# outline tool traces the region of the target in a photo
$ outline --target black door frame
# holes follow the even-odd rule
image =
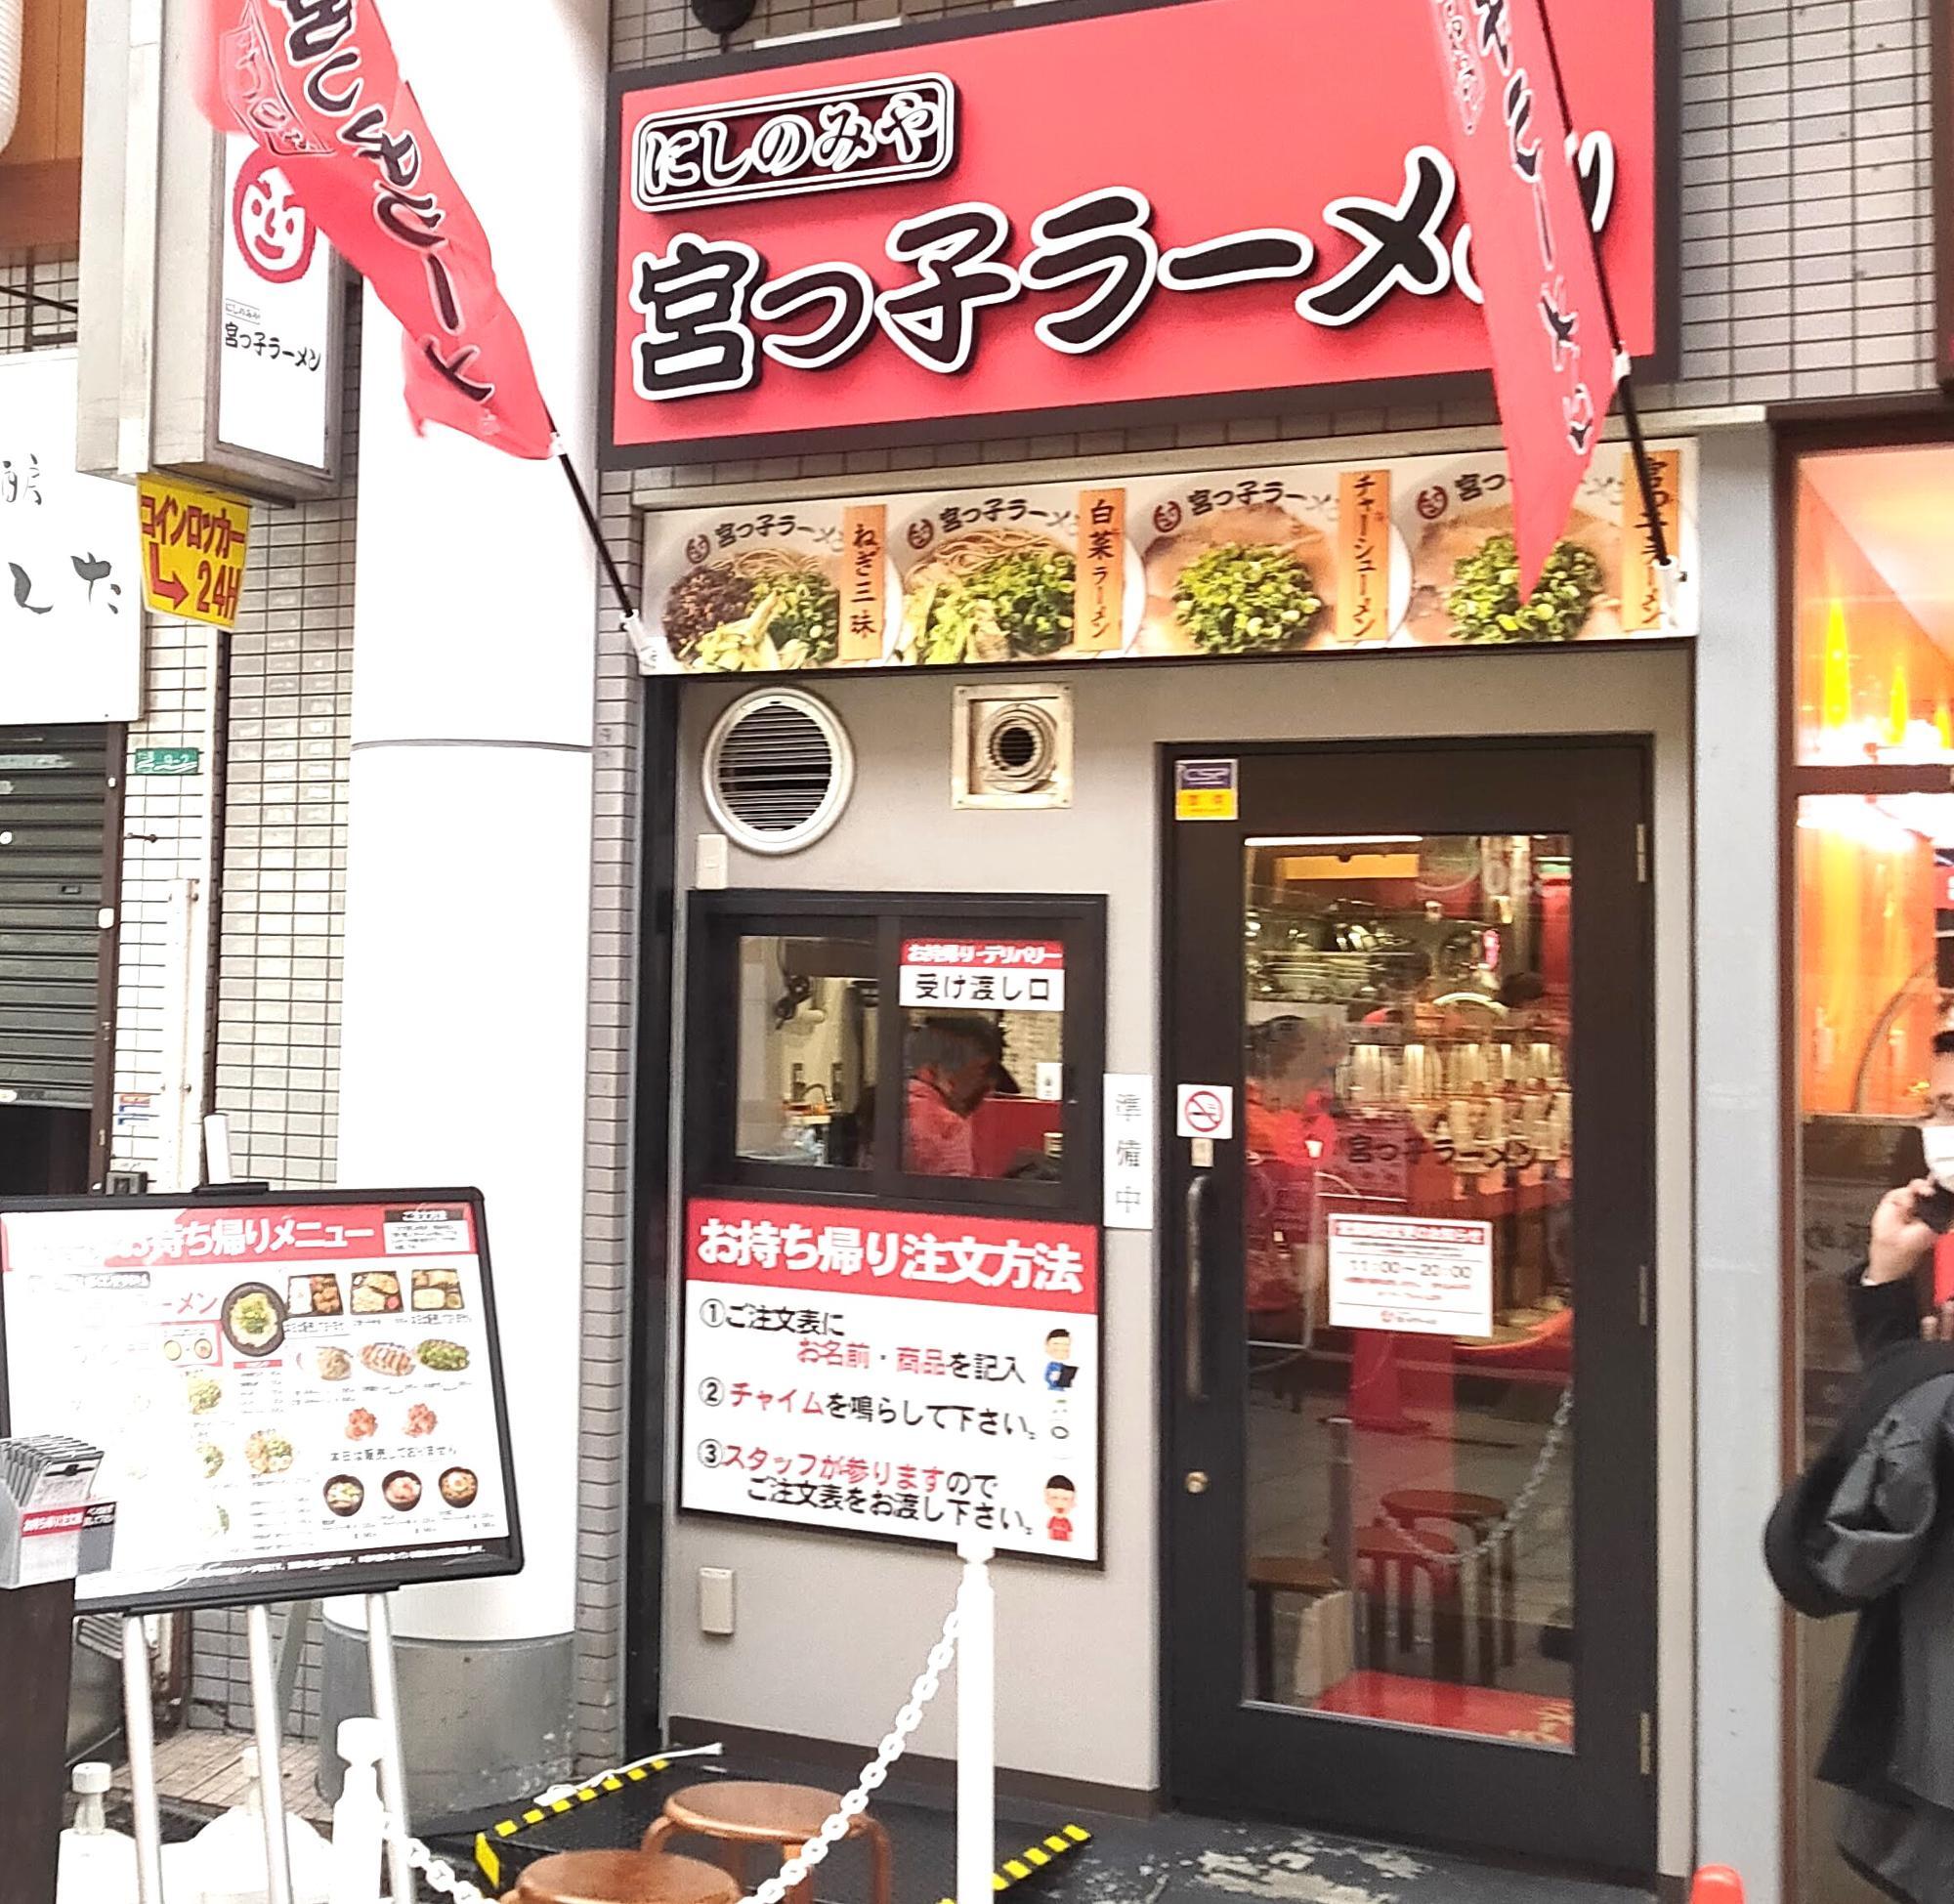
[[[1241,916],[1240,849],[1253,823],[1175,822],[1172,783],[1176,758],[1237,758],[1246,817],[1272,761],[1341,760],[1361,783],[1367,762],[1434,785],[1401,789],[1430,820],[1398,828],[1363,786],[1331,798],[1367,803],[1358,817],[1329,805],[1312,829],[1577,833],[1575,958],[1593,1004],[1575,1009],[1576,1075],[1592,1081],[1576,1109],[1576,1157],[1621,1146],[1638,1164],[1598,1187],[1594,1166],[1576,1173],[1590,1193],[1576,1207],[1577,1247],[1589,1270],[1575,1340],[1577,1501],[1606,1501],[1609,1512],[1575,1517],[1577,1597],[1589,1600],[1576,1650],[1578,1749],[1574,1755],[1247,1706],[1238,1694],[1246,1594],[1213,1586],[1214,1555],[1236,1568],[1245,1495],[1241,1476],[1242,1367],[1215,1346],[1241,1337],[1215,1320],[1239,1312],[1240,1250],[1211,1246],[1206,1283],[1209,1400],[1186,1401],[1189,1150],[1163,1121],[1161,1625],[1165,1784],[1174,1803],[1198,1811],[1265,1816],[1655,1881],[1656,1511],[1654,1270],[1654,921],[1649,861],[1652,740],[1641,734],[1387,741],[1175,744],[1160,748],[1162,1105],[1179,1081],[1208,1081],[1181,1068],[1194,1049],[1232,1051],[1224,1078],[1240,1085],[1241,972],[1195,994],[1174,980],[1177,947]],[[1211,1238],[1240,1236],[1242,1169],[1238,1142],[1218,1147],[1207,1216]],[[1632,773],[1635,813],[1619,838],[1596,829]],[[1512,771],[1468,784],[1443,772],[1503,761]],[[1202,1710],[1198,1690],[1219,1676],[1232,1695]],[[1597,1597],[1630,1605],[1633,1617],[1605,1626]],[[1211,1476],[1207,1494],[1188,1496],[1182,1476],[1198,1466]]]

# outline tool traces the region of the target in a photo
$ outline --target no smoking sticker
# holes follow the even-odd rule
[[[1233,1133],[1234,1091],[1230,1085],[1180,1084],[1177,1088],[1176,1131],[1178,1137],[1196,1139],[1230,1139]]]

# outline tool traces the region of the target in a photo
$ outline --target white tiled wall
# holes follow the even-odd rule
[[[328,1186],[335,1181],[338,1039],[352,651],[360,302],[349,300],[342,480],[338,496],[295,505],[256,505],[238,619],[228,644],[215,1026],[215,1109],[228,1115],[236,1174],[284,1186]],[[192,1722],[247,1727],[251,1720],[241,1615],[199,1615],[193,1635]],[[318,1728],[319,1657],[316,1628],[302,1658],[296,1703],[297,1729],[309,1735]]]

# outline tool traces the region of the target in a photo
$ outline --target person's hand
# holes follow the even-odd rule
[[[1921,1330],[1923,1340],[1954,1343],[1954,1299],[1943,1303],[1935,1310],[1932,1310],[1922,1318]]]
[[[1915,1214],[1915,1199],[1929,1195],[1935,1187],[1931,1179],[1921,1179],[1888,1193],[1877,1207],[1871,1225],[1868,1266],[1863,1281],[1870,1286],[1901,1281],[1913,1274],[1934,1246],[1937,1234]]]

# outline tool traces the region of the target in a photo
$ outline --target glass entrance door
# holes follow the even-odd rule
[[[1175,1369],[1169,1633],[1174,1788],[1182,1801],[1643,1874],[1652,1866],[1653,1420],[1648,1288],[1650,1084],[1643,757],[1631,746],[1327,750],[1242,756],[1235,822],[1171,822],[1170,1081],[1234,1095],[1217,1136],[1176,1135],[1169,1171],[1183,1216],[1169,1307]]]

